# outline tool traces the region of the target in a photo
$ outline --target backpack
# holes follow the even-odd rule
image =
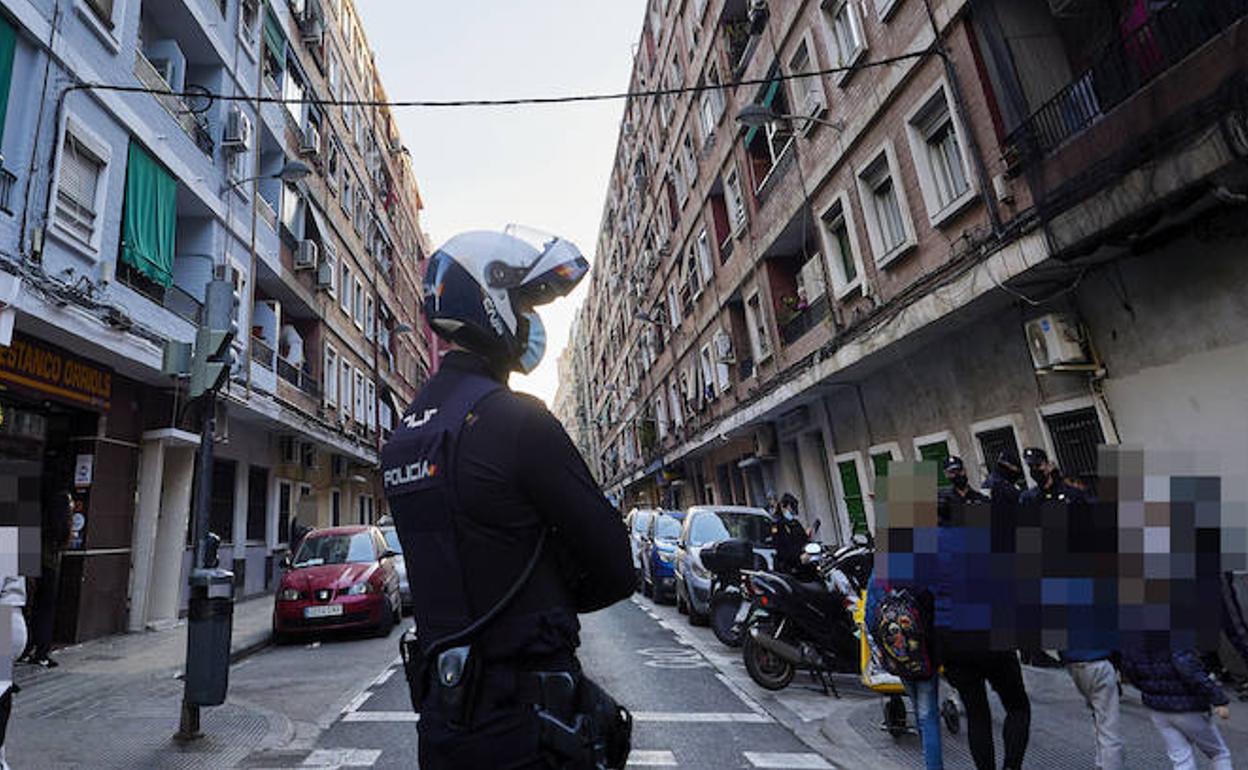
[[[880,651],[884,667],[891,673],[905,680],[923,680],[931,678],[935,674],[928,631],[929,626],[916,592],[906,587],[887,591],[876,607],[870,631]]]

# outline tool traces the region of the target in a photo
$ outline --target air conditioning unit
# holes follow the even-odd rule
[[[715,335],[714,341],[716,356],[718,363],[727,364],[732,364],[736,363],[731,336],[721,331]]]
[[[1045,370],[1057,365],[1067,364],[1086,363],[1087,359],[1082,343],[1082,339],[1077,322],[1067,315],[1057,313],[1044,315],[1026,322],[1025,330],[1028,346],[1032,356],[1034,367],[1038,370]]]
[[[325,290],[332,289],[335,270],[334,265],[322,260],[317,266],[315,278],[315,288]]]
[[[250,116],[238,106],[233,106],[229,110],[222,142],[223,147],[241,151],[248,151],[252,147],[254,127]]]
[[[321,129],[314,123],[310,123],[303,128],[303,135],[299,141],[299,152],[305,156],[315,158],[320,156],[321,152]]]
[[[760,459],[773,459],[776,455],[776,438],[774,427],[770,424],[756,427],[753,435],[754,455]]]
[[[279,454],[282,464],[294,464],[298,462],[299,458],[297,452],[297,443],[293,436],[281,436],[279,439]]]
[[[295,270],[313,269],[317,267],[319,260],[319,248],[316,242],[309,240],[301,240],[295,252],[294,264]]]
[[[302,41],[306,44],[318,46],[323,45],[325,29],[323,21],[320,15],[309,6],[299,21],[299,25]]]

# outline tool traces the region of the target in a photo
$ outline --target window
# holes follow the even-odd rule
[[[347,263],[343,262],[340,271],[340,285],[342,289],[339,299],[341,310],[350,317],[351,312],[352,294],[352,272]]]
[[[68,123],[63,142],[54,205],[54,221],[62,231],[81,243],[95,248],[97,244],[97,222],[103,190],[102,182],[108,162],[108,156],[105,150],[83,134],[79,134],[76,126]]]
[[[703,284],[708,283],[713,279],[713,265],[709,234],[704,227],[697,237],[695,246],[697,254],[698,267],[700,272]]]
[[[907,130],[922,192],[931,220],[934,225],[948,217],[962,204],[971,199],[972,190],[959,132],[950,110],[943,82],[931,97],[924,101],[908,119]]]
[[[698,169],[697,156],[694,149],[694,140],[692,130],[685,133],[682,145],[683,164],[689,188],[691,192],[696,186],[698,175]]]
[[[112,30],[114,26],[113,17],[115,0],[84,0],[86,5],[106,27],[107,29]]]
[[[903,190],[899,187],[896,165],[890,145],[881,150],[876,157],[859,175],[859,185],[871,243],[877,264],[883,266],[912,243],[907,216],[904,212],[906,205]]]
[[[823,215],[822,220],[834,292],[837,298],[841,298],[862,285],[862,278],[859,257],[851,232],[852,223],[848,196],[841,192],[831,208]]]
[[[285,106],[290,116],[298,127],[305,126],[305,113],[308,105],[303,101],[305,97],[305,87],[303,77],[298,71],[294,59],[290,57],[287,64],[287,74],[282,85],[282,94]]]
[[[367,404],[366,393],[364,385],[365,380],[363,371],[358,368],[354,370],[354,418],[356,422],[362,425],[367,425],[366,402]]]
[[[364,289],[363,284],[360,278],[355,278],[354,283],[353,306],[352,314],[356,327],[363,330],[365,314]]]
[[[330,493],[331,509],[331,526],[336,527],[341,526],[342,495],[340,490],[334,489]]]
[[[683,409],[680,398],[678,386],[676,381],[673,379],[668,382],[667,388],[669,401],[671,405],[671,412],[672,420],[676,428],[683,427]]]
[[[325,348],[322,378],[325,405],[336,408],[338,401],[337,397],[338,391],[338,358],[336,350],[331,346],[327,344]]]
[[[664,394],[661,390],[659,395],[654,398],[653,405],[656,418],[656,424],[658,439],[662,440],[666,437],[668,428],[668,417],[667,402]]]
[[[696,244],[691,243],[687,252],[685,267],[685,282],[688,300],[694,301],[699,298],[703,290],[702,271],[699,265],[698,253]]]
[[[875,484],[876,493],[879,494],[879,483],[881,479],[886,478],[889,474],[889,463],[898,462],[902,460],[900,446],[895,443],[890,443],[871,447],[869,451]]]
[[[366,400],[365,404],[366,414],[366,421],[367,427],[371,430],[375,430],[377,426],[376,413],[376,385],[374,381],[370,380],[366,382]]]
[[[250,42],[254,40],[257,29],[257,24],[259,17],[258,9],[259,5],[258,0],[241,0],[240,5],[239,28],[239,34],[245,42]]]
[[[374,337],[375,323],[375,307],[372,295],[366,297],[365,316],[365,330],[366,338],[371,341]]]
[[[1083,409],[1045,416],[1044,421],[1052,441],[1056,463],[1070,476],[1097,472],[1097,447],[1106,442],[1096,410],[1090,407]]]
[[[1003,427],[987,429],[977,432],[975,436],[985,465],[990,469],[995,467],[997,458],[1004,452],[1013,453],[1017,458],[1019,454],[1018,445],[1013,427],[1008,425]]]
[[[771,172],[779,163],[793,140],[794,134],[791,124],[786,118],[766,122],[762,128],[750,128],[745,135],[745,144],[752,168],[755,191],[761,190],[770,178]],[[773,79],[763,87],[756,101],[757,105],[771,110],[780,116],[792,114],[785,86],[774,70],[770,75]]]
[[[740,185],[738,172],[734,169],[725,177],[724,186],[726,195],[728,211],[730,217],[732,233],[737,234],[744,228],[747,222],[747,211]]]
[[[278,481],[278,500],[277,543],[282,544],[289,543],[290,535],[290,524],[293,502],[293,487],[289,481],[282,480]]]
[[[352,182],[350,172],[344,167],[342,175],[342,192],[340,200],[340,205],[343,211],[349,218],[352,214],[354,203]]]
[[[824,92],[822,76],[816,75],[811,77],[797,78],[792,81],[795,91],[794,114],[818,118],[826,109],[826,97]],[[809,38],[802,40],[789,62],[789,75],[798,75],[819,70],[811,58]],[[820,124],[811,121],[803,121],[800,130],[803,134]]]
[[[721,84],[716,65],[712,62],[707,70],[703,83],[706,89],[702,92],[699,104],[704,146],[712,141],[715,129],[724,111],[725,103],[723,91],[719,88]]]
[[[679,212],[689,198],[689,190],[683,156],[677,156],[673,161],[672,168],[669,173],[669,186],[674,184],[675,198],[674,205],[672,205],[672,220],[674,225],[679,219]]]
[[[353,414],[352,373],[352,368],[345,358],[340,358],[340,382],[339,399],[340,407],[339,412],[340,416],[344,421],[351,418]]]
[[[337,298],[339,276],[336,248],[330,239],[330,235],[327,233],[322,235],[321,250],[321,260],[324,267],[318,266],[318,271],[323,269],[328,273],[329,279],[328,292],[331,298]]]
[[[824,0],[824,12],[831,32],[829,45],[833,67],[852,67],[866,53],[867,45],[863,31],[859,6],[859,0]],[[837,83],[843,83],[853,72],[845,71],[837,74]]]
[[[841,489],[844,508],[850,523],[853,534],[868,533],[868,528],[863,487],[858,467],[857,454],[837,458],[836,464],[841,483]]]
[[[342,91],[342,66],[336,51],[330,48],[327,54],[327,80],[331,96],[335,100],[340,100]]]
[[[715,386],[715,366],[711,344],[705,344],[700,350],[699,358],[701,367],[700,378],[700,395],[703,400],[714,400],[717,394]]]
[[[915,443],[916,453],[920,462],[935,462],[937,471],[937,485],[941,488],[949,486],[950,482],[943,472],[944,461],[952,454],[946,438],[932,440],[916,439]]]
[[[753,356],[756,364],[760,363],[770,357],[771,353],[770,339],[765,308],[760,299],[760,295],[756,292],[746,300],[746,311],[748,328]]]
[[[678,327],[681,323],[682,319],[679,300],[678,287],[674,284],[668,285],[668,301],[667,301],[670,318],[671,327]]]
[[[873,0],[877,15],[881,22],[886,22],[900,3],[900,0]]]
[[[336,138],[331,138],[328,145],[326,168],[326,180],[329,192],[335,195],[339,193],[337,178],[340,163],[341,149],[339,142]]]

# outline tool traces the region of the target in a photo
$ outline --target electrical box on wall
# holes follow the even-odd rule
[[[1087,359],[1078,323],[1068,315],[1054,313],[1044,315],[1026,322],[1025,332],[1034,367],[1038,370],[1049,369],[1058,365],[1087,363]]]

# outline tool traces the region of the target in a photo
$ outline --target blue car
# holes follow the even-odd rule
[[[643,594],[653,597],[657,603],[675,602],[676,590],[675,575],[676,543],[680,535],[684,513],[679,511],[663,511],[650,518],[643,546],[643,567],[642,572]]]

